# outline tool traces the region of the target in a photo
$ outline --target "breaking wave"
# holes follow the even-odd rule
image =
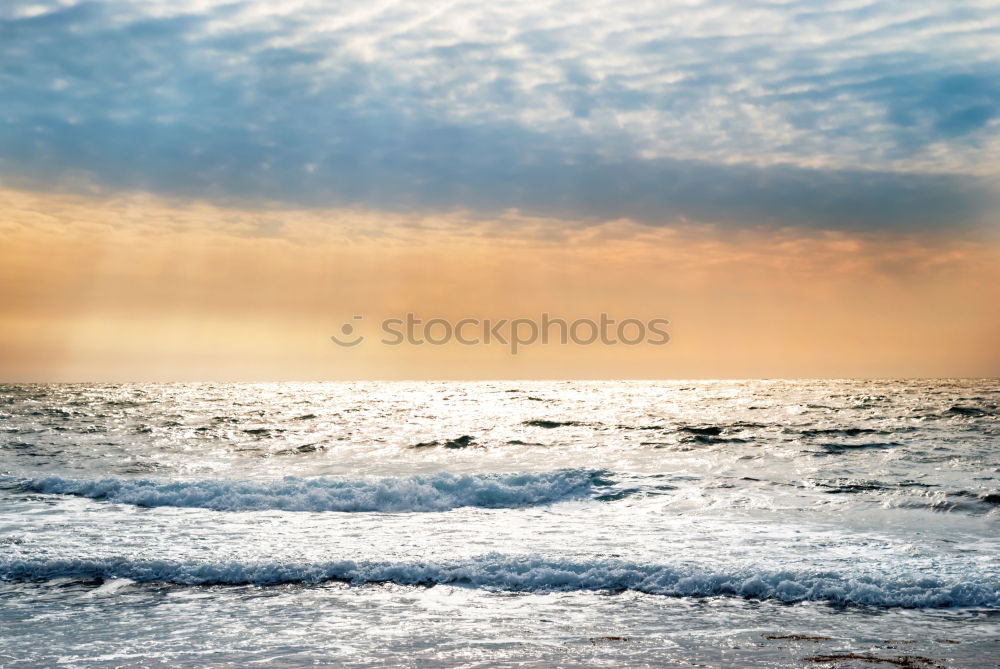
[[[73,495],[97,500],[148,507],[186,507],[225,511],[249,511],[272,510],[311,512],[335,511],[348,512],[423,512],[444,511],[460,507],[511,508],[549,504],[563,500],[586,498],[597,488],[613,485],[600,472],[581,470],[563,470],[554,472],[514,474],[461,475],[445,473],[397,478],[347,478],[331,477],[307,478],[287,477],[279,480],[263,481],[225,479],[169,482],[160,480],[116,477],[96,479],[73,479],[54,476],[21,481],[20,487],[37,493]]]
[[[675,597],[729,596],[787,602],[818,601],[836,605],[921,608],[961,607],[1000,610],[1000,583],[985,583],[959,577],[881,577],[830,572],[761,570],[750,567],[714,571],[687,566],[645,565],[614,559],[582,560],[491,554],[458,562],[365,562],[348,560],[311,563],[252,561],[195,562],[117,557],[69,559],[48,558],[0,557],[0,580],[27,580],[72,579],[89,582],[128,579],[132,581],[189,585],[233,585],[316,584],[335,580],[352,584],[387,583],[425,586],[448,585],[514,592],[591,591],[631,591]]]

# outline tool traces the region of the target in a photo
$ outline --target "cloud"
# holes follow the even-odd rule
[[[755,2],[720,0],[628,6],[607,2],[453,3],[431,10],[425,3],[399,2],[371,5],[311,2],[77,2],[11,2],[0,15],[0,178],[19,186],[137,190],[226,202],[278,201],[298,206],[344,206],[431,211],[470,210],[488,217],[507,210],[587,221],[626,217],[652,224],[689,220],[730,224],[763,223],[831,228],[934,228],[982,222],[996,203],[989,187],[1000,153],[1000,21],[988,2]]]

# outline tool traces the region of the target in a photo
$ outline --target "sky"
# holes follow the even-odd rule
[[[729,0],[457,2],[6,0],[0,14],[0,381],[283,380],[395,378],[660,378],[996,376],[1000,366],[1000,0]],[[408,312],[447,319],[559,317],[668,318],[671,341],[665,346],[535,345],[513,355],[501,346],[384,346],[374,340],[375,323]],[[368,337],[358,348],[338,348],[328,337],[349,321]]]

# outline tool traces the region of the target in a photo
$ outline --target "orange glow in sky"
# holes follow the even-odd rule
[[[657,378],[974,376],[999,373],[1000,244],[985,234],[956,242],[933,236],[807,232],[793,228],[746,228],[736,231],[717,226],[643,225],[623,220],[594,225],[509,215],[489,220],[466,215],[406,216],[354,210],[230,208],[137,195],[108,198],[3,191],[0,357],[5,380],[243,380],[405,378]],[[532,345],[513,356],[501,345],[385,346],[372,337],[355,349],[338,348],[327,338],[354,315],[364,315],[359,331],[372,334],[378,320],[408,313],[450,319],[535,317],[544,312],[563,318],[596,318],[602,311],[616,318],[669,318],[671,342],[667,346]]]

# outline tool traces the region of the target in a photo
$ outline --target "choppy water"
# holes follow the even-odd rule
[[[343,666],[855,666],[834,656],[850,653],[894,660],[897,666],[996,666],[1000,651],[1000,381],[552,382],[307,384],[45,385],[0,386],[0,663],[4,666],[292,666],[318,663]]]

